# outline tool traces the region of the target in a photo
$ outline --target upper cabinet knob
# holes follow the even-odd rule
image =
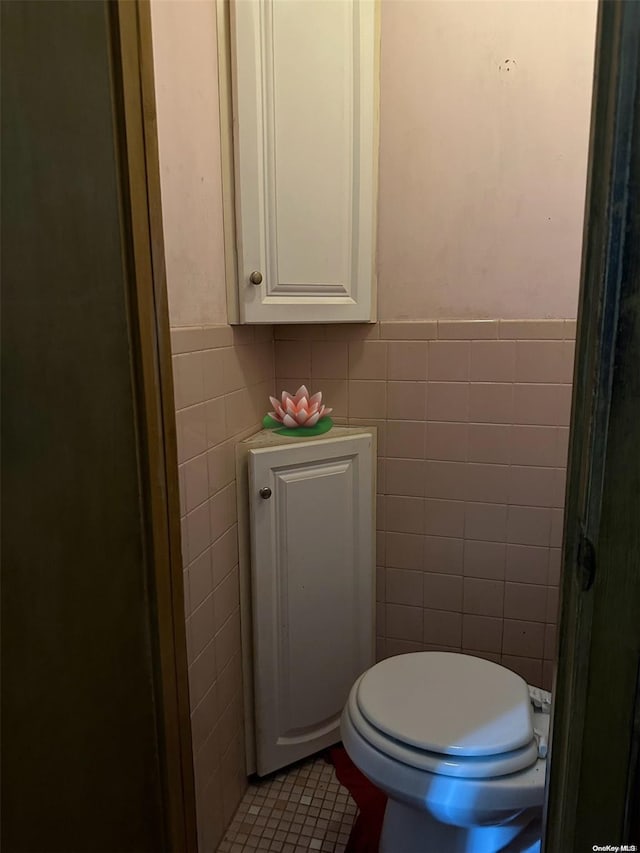
[[[250,275],[249,279],[252,284],[256,285],[260,285],[263,281],[263,277],[260,271],[253,271]]]

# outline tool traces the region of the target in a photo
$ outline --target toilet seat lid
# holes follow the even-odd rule
[[[459,653],[419,652],[390,658],[380,662],[362,676],[357,691],[357,705],[364,718],[380,731],[400,742],[430,752],[461,757],[495,756],[518,749],[531,743],[534,737],[531,706],[527,684],[520,676],[495,663]]]

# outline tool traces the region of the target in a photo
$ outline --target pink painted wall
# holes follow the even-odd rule
[[[512,2],[382,0],[380,180],[378,249],[379,315],[382,319],[457,318],[574,318],[578,291],[586,171],[596,11],[596,2]]]
[[[584,203],[596,9],[596,0],[529,2],[522,0],[382,0],[380,169],[378,250],[379,312],[380,319],[499,318],[573,318],[576,312]],[[215,9],[213,1],[153,0],[152,13],[165,236],[171,320],[173,326],[226,323],[219,144]]]
[[[216,12],[214,3],[188,0],[153,0],[151,8],[164,234],[170,316],[171,326],[187,326],[227,323],[224,263],[217,56],[216,49]]]

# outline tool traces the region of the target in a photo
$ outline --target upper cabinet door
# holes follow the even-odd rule
[[[239,308],[242,323],[370,321],[374,318],[375,292],[375,221],[377,170],[378,28],[376,0],[238,0],[231,5],[231,62]]]

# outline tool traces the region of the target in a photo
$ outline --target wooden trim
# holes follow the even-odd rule
[[[640,646],[639,498],[640,492],[640,456],[637,445],[637,425],[640,420],[640,307],[637,300],[640,287],[640,199],[640,4],[610,1],[600,5],[599,12],[586,215],[565,526],[564,569],[550,765],[548,781],[545,850],[549,853],[590,850],[594,844],[638,843],[629,826],[627,800],[632,794],[630,755],[634,739],[634,713]]]
[[[237,240],[235,210],[235,183],[233,125],[233,109],[231,63],[230,20],[230,0],[216,0],[218,76],[219,110],[221,152],[221,163],[225,273],[227,293],[227,310],[229,324],[240,324],[237,258]]]
[[[143,468],[148,486],[144,499],[148,515],[148,542],[151,596],[155,604],[157,680],[160,705],[160,752],[164,765],[165,820],[170,851],[196,852],[197,841],[184,608],[175,417],[162,220],[149,0],[118,0],[109,7],[112,18],[114,90],[121,97],[115,108],[120,111],[125,138],[120,139],[121,169],[124,177],[122,194],[128,233],[124,235],[131,252],[133,291],[130,296],[134,356],[137,360],[136,392]]]

